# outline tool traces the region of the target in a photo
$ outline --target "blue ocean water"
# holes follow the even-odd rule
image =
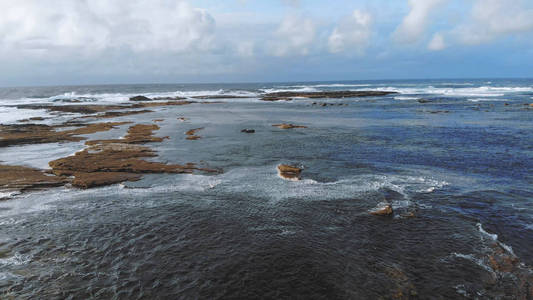
[[[167,97],[221,96],[207,101],[217,103],[159,107],[148,113],[116,119],[151,124],[154,119],[163,119],[156,135],[171,137],[160,144],[149,144],[160,155],[154,160],[172,163],[194,162],[225,171],[217,175],[145,175],[141,181],[87,190],[65,187],[16,195],[4,195],[7,200],[0,201],[0,298],[117,298],[121,299],[186,298],[273,298],[346,299],[379,298],[496,299],[528,296],[533,262],[533,111],[533,80],[525,79],[432,80],[156,85],[120,85],[0,88],[0,124],[15,124],[27,117],[40,116],[46,118],[35,123],[58,124],[78,116],[23,108],[27,104],[71,105],[127,103],[130,96]],[[0,147],[0,162],[47,169],[47,162],[85,148],[81,142]],[[337,90],[376,90],[397,92],[388,96],[335,99],[295,99],[291,101],[266,102],[259,99],[264,93],[284,91],[312,92]],[[276,166],[281,163],[303,166],[302,181],[288,182],[276,176]],[[391,203],[395,211],[394,218],[380,218],[367,213],[384,202]],[[128,125],[109,132],[87,135],[91,138],[121,137]],[[184,140],[185,130],[203,127],[200,141]],[[280,123],[306,125],[306,129],[282,130],[271,126]],[[501,267],[494,263],[494,256],[502,253],[514,263]],[[243,128],[256,129],[254,134],[241,134]]]

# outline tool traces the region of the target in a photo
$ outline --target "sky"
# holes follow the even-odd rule
[[[0,86],[141,83],[240,82],[313,81],[446,78],[486,78],[533,77],[533,0],[340,0],[331,1],[309,0],[13,0],[0,0]]]

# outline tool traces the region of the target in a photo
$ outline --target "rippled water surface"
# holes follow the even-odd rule
[[[218,175],[162,174],[145,175],[141,181],[87,190],[65,187],[14,195],[0,202],[0,299],[152,299],[156,298],[249,299],[253,298],[348,299],[527,299],[533,296],[533,282],[527,281],[533,265],[533,125],[533,80],[443,80],[439,81],[351,82],[207,85],[156,85],[18,88],[0,88],[0,123],[10,124],[31,116],[45,116],[44,124],[58,124],[78,115],[52,115],[45,111],[16,108],[19,104],[40,103],[66,104],[123,103],[133,95],[162,96],[236,95],[250,98],[208,100],[222,103],[159,107],[150,113],[119,118],[152,125],[154,119],[164,119],[155,135],[171,137],[161,143],[149,144],[160,155],[153,160],[171,163],[193,162],[225,171]],[[0,160],[7,164],[46,168],[48,161],[70,155],[84,148],[83,142],[15,146],[0,149]],[[399,92],[385,97],[345,99],[297,99],[287,102],[265,102],[258,99],[261,93],[279,91],[322,91],[327,90],[383,90]],[[276,166],[282,162],[304,167],[301,182],[284,181],[276,175]],[[515,269],[499,269],[490,261],[496,250],[518,262]],[[368,212],[383,202],[391,203],[395,211],[393,217],[376,217]],[[128,124],[110,131],[86,136],[91,139],[123,137]],[[204,126],[199,141],[185,141],[184,131]],[[282,130],[271,126],[282,122],[308,126],[304,129]],[[323,107],[312,102],[347,104]],[[254,135],[239,132],[243,128],[256,129]],[[179,122],[178,117],[188,117],[188,122]]]

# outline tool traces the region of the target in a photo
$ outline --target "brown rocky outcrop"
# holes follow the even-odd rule
[[[297,167],[283,164],[281,164],[277,166],[278,174],[278,176],[284,179],[292,181],[296,181],[300,180],[300,176],[302,171],[302,169]]]
[[[16,192],[53,187],[64,185],[66,181],[65,177],[60,177],[45,173],[43,170],[27,167],[6,165],[0,164],[0,191],[12,191]]]
[[[302,128],[307,128],[306,126],[298,125],[289,124],[285,123],[281,123],[283,124],[275,124],[271,126],[276,127],[277,127],[281,129],[285,129]]]
[[[49,164],[54,174],[61,176],[73,176],[72,185],[81,188],[88,188],[128,181],[140,180],[141,174],[150,173],[191,173],[195,170],[205,172],[218,172],[214,170],[196,167],[190,163],[183,165],[146,161],[141,158],[158,156],[151,148],[139,144],[154,142],[161,142],[164,138],[152,136],[154,131],[160,128],[154,124],[150,125],[138,124],[130,127],[126,136],[122,139],[98,140],[85,142],[89,147],[71,156],[52,161]]]
[[[186,139],[189,140],[196,140],[201,138],[201,137],[196,135],[197,132],[204,129],[205,128],[197,128],[195,129],[191,129],[186,132],[185,131],[185,135],[187,135]]]
[[[157,137],[153,136],[153,132],[159,129],[160,127],[154,124],[149,125],[143,124],[137,124],[130,127],[127,133],[123,138],[119,139],[99,140],[95,140],[87,141],[85,145],[110,144],[139,144],[153,142],[162,142],[165,138]]]
[[[0,147],[15,145],[26,144],[47,143],[84,140],[86,138],[77,135],[90,134],[98,132],[107,131],[120,125],[128,124],[130,122],[110,122],[108,123],[95,123],[82,125],[76,124],[57,125],[53,126],[37,124],[11,125],[0,125]],[[74,126],[72,125],[80,126],[79,128],[60,131],[56,130],[66,126]]]

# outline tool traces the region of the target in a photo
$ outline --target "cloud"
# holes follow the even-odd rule
[[[331,53],[349,52],[350,53],[354,52],[359,55],[363,54],[368,45],[372,32],[372,23],[373,19],[371,14],[358,10],[354,10],[352,14],[342,19],[337,27],[332,32],[328,39],[328,48]]]
[[[533,31],[533,3],[521,0],[476,0],[473,6],[467,21],[453,30],[459,41],[464,44],[471,45],[475,45],[489,42],[499,37]]]
[[[52,52],[92,53],[109,49],[128,49],[136,52],[155,51],[173,52],[198,51],[208,49],[212,40],[216,21],[204,10],[193,7],[186,1],[154,0],[156,1],[126,0],[107,1],[103,0],[80,1],[70,0],[41,1],[35,0],[19,0],[14,2],[0,1],[0,43],[5,50],[27,51],[39,53]]]
[[[275,39],[270,44],[271,54],[278,57],[297,55],[308,55],[316,35],[316,27],[312,19],[303,17],[298,15],[291,14],[291,15],[286,16],[277,29],[274,34]]]
[[[398,26],[393,34],[395,41],[405,44],[417,43],[423,36],[427,29],[430,17],[432,12],[441,5],[449,0],[407,0],[410,7],[410,11],[407,16],[404,17],[400,25]]]
[[[434,51],[438,51],[442,50],[446,48],[446,46],[443,35],[440,33],[436,33],[431,40],[428,45],[428,49]]]

